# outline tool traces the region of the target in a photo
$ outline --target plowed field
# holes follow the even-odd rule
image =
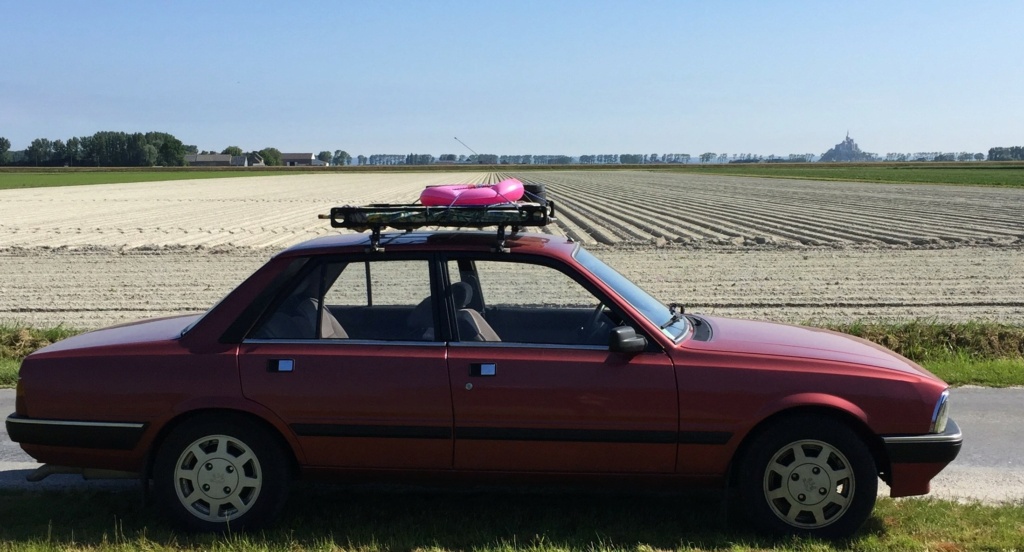
[[[916,185],[907,186],[726,177],[634,171],[582,172],[521,173],[520,178],[545,184],[558,209],[558,224],[547,230],[583,241],[602,258],[664,300],[685,302],[694,311],[786,321],[930,318],[943,320],[986,319],[1024,324],[1024,200],[1024,190]],[[414,201],[424,185],[457,182],[489,182],[503,174],[432,173],[300,175],[0,191],[0,321],[94,327],[127,320],[208,308],[283,246],[335,231],[315,217],[333,205]]]

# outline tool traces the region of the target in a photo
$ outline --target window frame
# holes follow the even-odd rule
[[[579,285],[608,308],[626,325],[634,328],[638,335],[643,335],[647,340],[648,346],[645,352],[659,352],[663,350],[656,340],[649,335],[645,327],[623,309],[613,297],[606,293],[590,281],[572,265],[553,257],[507,252],[452,251],[438,254],[437,265],[443,279],[443,289],[447,289],[451,283],[451,275],[448,269],[449,262],[454,261],[459,265],[460,279],[462,271],[460,261],[468,261],[477,280],[472,305],[476,303],[478,294],[481,307],[486,307],[476,266],[476,261],[491,261],[538,265],[558,271]],[[600,349],[607,350],[607,345],[601,346],[577,344],[528,343],[520,342],[481,342],[457,340],[457,329],[455,307],[449,297],[444,296],[445,314],[449,321],[447,342],[453,345],[468,346],[531,348],[585,349],[590,350]]]
[[[439,273],[437,255],[432,252],[399,252],[384,254],[346,253],[328,254],[306,257],[300,268],[277,284],[274,289],[265,291],[259,298],[261,304],[265,305],[258,315],[253,315],[253,320],[240,341],[244,343],[362,344],[401,344],[430,345],[446,343],[448,321],[444,319],[438,304]],[[431,298],[431,308],[435,331],[434,339],[421,341],[374,339],[326,339],[322,337],[322,309],[326,308],[324,297],[329,287],[326,281],[327,272],[323,270],[325,266],[336,263],[345,263],[345,269],[338,273],[330,284],[332,286],[344,271],[356,264],[363,265],[364,273],[368,279],[371,271],[366,268],[371,262],[420,261],[428,264],[428,287]],[[298,285],[316,271],[320,271],[318,298],[319,307],[316,323],[316,332],[313,338],[258,338],[253,336],[291,295]],[[371,282],[367,280],[367,292],[368,300],[371,293]]]

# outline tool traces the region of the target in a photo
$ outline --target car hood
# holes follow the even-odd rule
[[[864,365],[935,377],[915,363],[888,349],[863,339],[829,330],[767,322],[713,317],[702,317],[711,324],[712,336],[710,340],[703,342],[691,340],[685,343],[686,348],[708,351],[793,357]]]
[[[88,349],[119,345],[171,340],[180,337],[182,330],[202,315],[182,315],[134,322],[93,331],[71,337],[50,345],[34,353],[39,356],[75,350]]]

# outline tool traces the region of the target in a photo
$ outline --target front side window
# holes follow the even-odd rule
[[[669,308],[632,282],[585,250],[581,248],[575,252],[574,256],[581,265],[614,290],[621,297],[638,311],[651,323],[658,326],[665,335],[677,341],[686,335],[689,330],[689,323],[685,317],[674,317]]]
[[[374,261],[329,262],[319,264],[300,277],[275,305],[252,336],[258,339],[308,340],[313,339],[353,340],[416,341],[434,341],[434,315],[430,292],[429,264],[426,260],[372,260]]]
[[[608,333],[618,320],[595,295],[564,273],[550,266],[510,261],[478,260],[469,265],[464,262],[461,268],[454,260],[449,263],[449,277],[453,282],[453,297],[457,313],[459,341],[496,341],[520,343],[578,346],[608,346]],[[457,290],[460,285],[465,291]]]

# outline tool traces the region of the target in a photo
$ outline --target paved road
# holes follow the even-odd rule
[[[959,499],[975,499],[989,502],[1002,501],[1024,502],[1024,388],[1003,389],[959,388],[953,391],[951,413],[964,432],[965,442],[959,457],[932,482],[932,496]],[[123,481],[84,481],[78,476],[52,476],[41,483],[30,484],[25,481],[25,476],[38,465],[7,437],[5,428],[0,425],[0,488],[92,488],[99,487],[128,488],[138,483]],[[14,391],[0,389],[0,415],[4,418],[14,410]]]

